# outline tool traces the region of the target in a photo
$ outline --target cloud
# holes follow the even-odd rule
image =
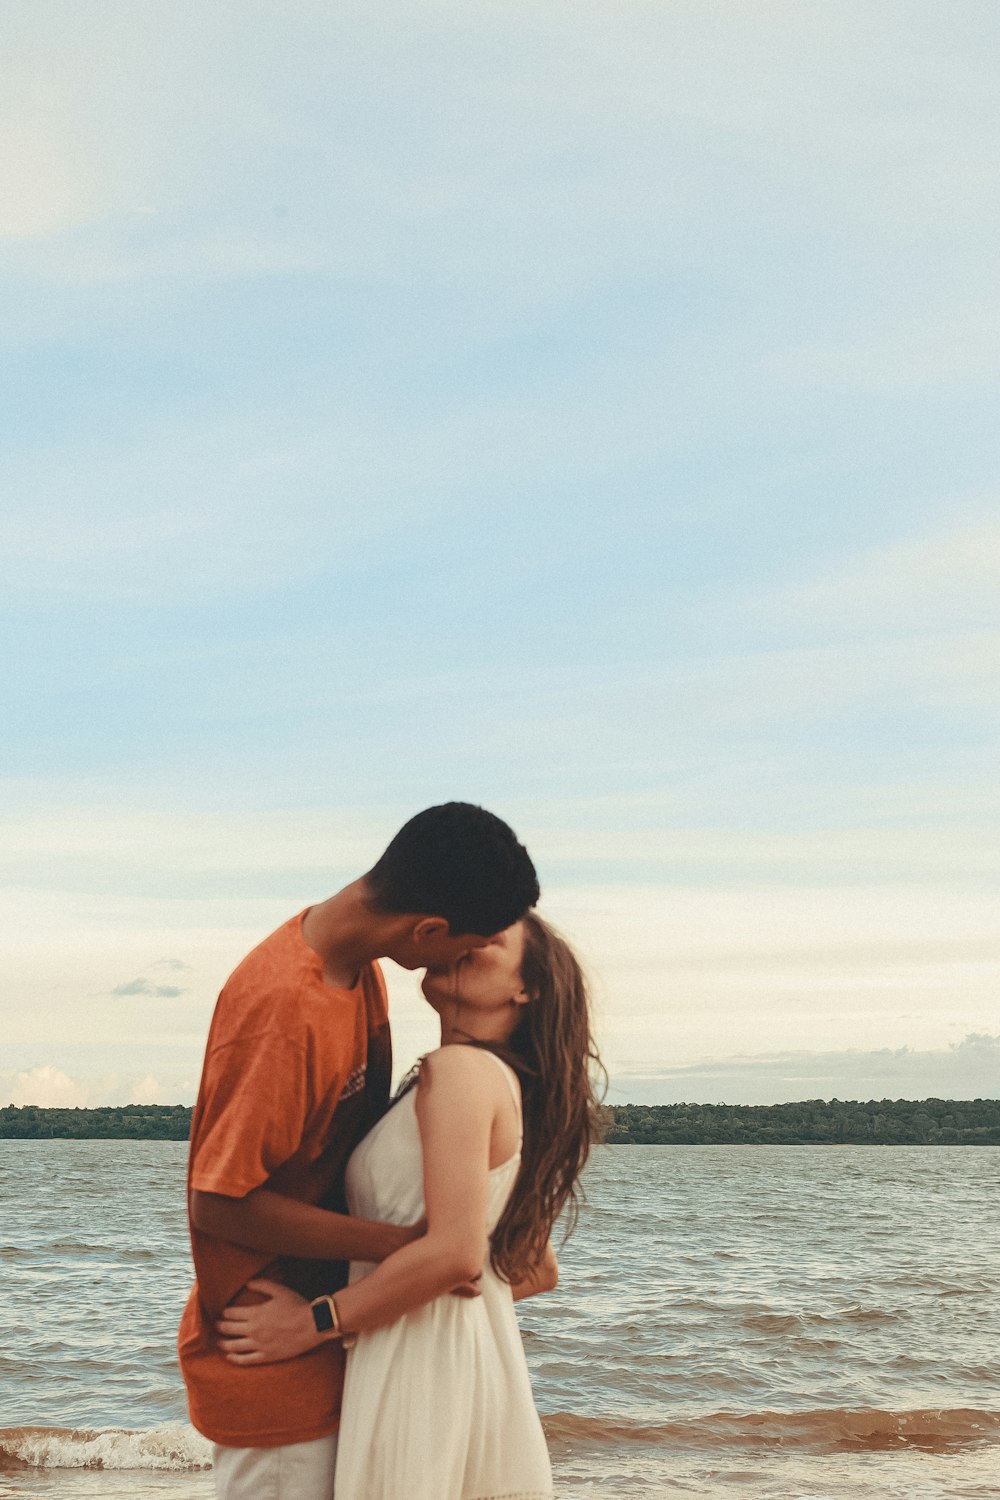
[[[43,1108],[93,1108],[152,1103],[172,1104],[192,1102],[197,1088],[196,1076],[172,1073],[168,1076],[158,1076],[150,1071],[144,1073],[69,1073],[49,1062],[20,1071],[0,1070],[0,1105],[11,1104],[19,1107],[32,1106]]]
[[[370,858],[379,852],[378,842],[395,832],[384,809],[331,808],[317,809],[255,809],[251,812],[201,812],[188,807],[176,810],[148,805],[129,806],[121,796],[112,807],[91,805],[40,808],[13,819],[10,849],[22,868],[36,860],[117,864],[122,871],[153,864],[182,878],[203,870],[229,871],[254,868],[293,869],[329,868],[332,854],[348,860]],[[175,958],[157,960],[155,965],[175,967],[184,962]]]
[[[936,629],[960,627],[985,631],[1000,623],[1000,509],[995,502],[986,507],[981,503],[961,503],[962,514],[949,524],[859,551],[840,562],[824,576],[783,589],[764,603],[764,611],[790,620],[855,632],[875,629],[920,632],[919,650]],[[997,642],[995,634],[988,639],[994,661]]]
[[[165,1097],[163,1085],[150,1073],[133,1085],[129,1090],[130,1098],[125,1102],[138,1104],[172,1103],[176,1101]]]
[[[995,665],[1000,656],[1000,502],[994,497],[940,497],[935,520],[892,540],[848,551],[812,576],[784,582],[764,593],[745,591],[717,601],[719,620],[751,626],[767,643],[695,661],[668,675],[671,705],[705,729],[712,727],[794,731],[819,722],[831,728],[847,723],[855,736],[859,724],[881,735],[890,714],[896,719],[895,738],[912,725],[917,740],[948,713],[956,741],[963,715],[994,718],[1000,710],[1000,682]]]
[[[83,1107],[87,1105],[89,1092],[86,1084],[71,1078],[63,1071],[50,1065],[42,1065],[13,1075],[8,1084],[9,1103],[20,1106],[33,1105],[40,1107]]]
[[[361,8],[293,4],[247,31],[237,5],[212,6],[210,24],[185,9],[88,25],[67,6],[54,29],[27,22],[7,50],[10,77],[33,80],[11,108],[35,130],[55,98],[69,101],[44,144],[64,182],[80,181],[80,160],[101,164],[99,232],[56,233],[74,214],[47,210],[16,266],[29,343],[51,316],[53,343],[68,338],[63,322],[93,308],[96,337],[123,336],[104,296],[25,299],[22,278],[112,281],[128,308],[130,277],[169,304],[159,327],[141,319],[136,367],[152,364],[157,394],[139,421],[125,413],[108,440],[91,420],[83,442],[68,422],[9,481],[25,519],[4,531],[8,586],[159,603],[272,588],[315,571],[329,522],[337,561],[445,511],[465,522],[473,494],[499,490],[508,502],[533,482],[546,498],[598,468],[620,489],[624,454],[651,464],[673,444],[686,468],[696,430],[714,452],[721,413],[736,418],[761,389],[761,359],[784,336],[769,306],[763,352],[733,339],[734,317],[788,277],[795,330],[836,297],[815,244],[824,235],[856,236],[860,219],[899,239],[898,278],[940,244],[914,242],[915,220],[991,223],[995,195],[969,190],[992,175],[996,123],[969,110],[983,62],[924,7],[907,30],[867,17],[862,51],[847,17],[800,22],[792,6],[770,6],[748,18],[702,6],[555,8],[543,21],[481,5],[403,7],[388,41],[373,34]],[[270,275],[341,329],[338,290],[347,287],[343,355],[289,368],[246,341],[248,327],[218,326],[295,399],[295,410],[227,381],[225,405],[169,404],[170,344],[190,345],[194,368],[212,368],[202,300],[188,316],[168,299],[218,276]],[[653,350],[580,347],[565,328],[609,330],[608,307],[690,300]],[[419,410],[365,397],[364,367],[405,367],[417,358]],[[461,398],[429,412],[428,347],[449,348],[463,374]],[[917,274],[919,303],[938,309],[928,339],[950,336],[952,294],[937,278]],[[470,362],[486,354],[520,373],[477,386]],[[877,298],[888,347],[912,309]],[[538,379],[534,359],[539,339],[565,368]],[[807,265],[818,282],[801,307],[794,291]],[[531,337],[525,360],[509,358],[524,323]],[[941,39],[934,75],[926,75],[922,49]],[[974,288],[963,291],[966,324],[979,317]],[[352,344],[354,307],[374,326]],[[100,343],[83,369],[115,362]],[[287,319],[286,303],[252,322]],[[274,208],[293,206],[276,234]],[[927,85],[916,104],[911,69]]]
[[[0,241],[31,241],[59,233],[86,221],[93,212],[93,163],[89,160],[76,122],[62,101],[57,110],[62,120],[32,118],[31,105],[21,101],[20,118],[12,118],[13,111],[9,100],[0,136]]]
[[[970,1033],[960,1042],[943,1049],[919,1050],[906,1046],[869,1051],[853,1050],[820,1052],[781,1051],[733,1056],[680,1067],[619,1074],[614,1078],[609,1102],[770,1104],[800,1101],[804,1099],[952,1098],[1000,1097],[1000,1035]]]
[[[467,485],[442,482],[442,463],[487,485],[510,481],[505,453],[492,453],[471,420],[458,432],[441,431],[434,421],[419,423],[349,392],[334,397],[324,382],[287,410],[278,402],[251,396],[235,410],[206,409],[203,415],[148,410],[113,434],[94,434],[83,448],[75,431],[53,431],[45,445],[21,444],[9,481],[19,500],[0,517],[1,574],[5,587],[32,592],[43,585],[51,598],[104,597],[111,586],[119,604],[242,596],[317,576],[333,558],[366,567],[366,548],[391,543],[407,520],[428,525],[468,513]],[[88,499],[88,523],[80,518],[80,497]],[[329,547],[308,544],[330,533]],[[142,474],[142,500],[136,501],[137,475]],[[220,572],[215,560],[224,553],[228,566]]]
[[[545,881],[545,910],[573,942],[595,978],[601,1044],[613,1074],[633,1076],[653,1059],[679,1065],[742,1052],[944,1047],[971,1032],[992,1032],[1000,966],[995,889],[983,858],[969,875],[954,858],[944,876],[895,874],[907,861],[906,842],[899,843],[893,876],[858,880],[853,864],[867,861],[864,844],[838,846],[836,879],[809,837],[794,861],[783,841],[765,838],[753,860],[753,841],[694,839],[686,851],[684,830],[661,830],[663,860],[674,868],[660,880],[629,863],[629,829],[593,831],[593,842],[572,829],[564,842],[542,823],[517,825],[537,853],[551,843],[557,861]],[[311,899],[320,899],[362,867],[360,842],[333,874],[322,853],[340,849],[336,823],[289,814],[283,830],[274,823],[275,846],[251,819],[245,845],[234,820],[201,820],[196,845],[180,856],[194,820],[163,821],[159,844],[138,834],[136,865],[113,866],[95,889],[99,860],[80,859],[76,885],[0,890],[0,915],[12,937],[0,958],[0,1003],[8,1066],[27,1067],[44,1060],[74,1073],[78,1048],[89,1047],[88,1067],[102,1068],[102,1055],[142,1077],[148,1071],[163,1081],[167,1066],[197,1073],[215,998],[228,973],[259,940]],[[423,1002],[408,990],[392,998],[401,1064],[434,1042]],[[228,850],[234,869],[212,881],[198,879],[198,855]],[[149,967],[148,952],[183,956],[197,970],[194,976]],[[302,866],[292,871],[282,863],[301,828]],[[158,999],[149,989],[184,988],[184,995]],[[365,846],[370,865],[383,843],[374,837]],[[69,862],[55,859],[55,873],[65,883]],[[244,858],[257,872],[238,881]],[[133,997],[111,993],[135,985]],[[610,863],[586,868],[599,855]]]
[[[127,243],[140,237],[133,230],[132,236],[121,235],[80,247],[76,258],[67,257],[60,246],[24,253],[20,269],[23,276],[50,280],[61,287],[102,287],[131,283],[211,281],[250,279],[298,273],[315,273],[320,269],[316,252],[275,241],[256,241],[248,234],[221,234],[210,230],[184,236],[170,235],[154,246]]]
[[[812,1099],[953,1098],[1000,1097],[1000,1034],[970,1033],[962,1041],[943,1048],[920,1049],[907,1046],[869,1050],[777,1051],[741,1054],[672,1068],[654,1067],[613,1073],[608,1102],[772,1104]],[[14,1073],[0,1074],[0,1103],[46,1107],[94,1107],[132,1103],[190,1103],[196,1088],[195,1076],[146,1074],[74,1076],[50,1063]],[[435,1045],[433,1017],[417,994],[414,976],[392,968],[389,976],[394,995],[395,1036],[400,1045],[397,1071],[403,1071],[412,1057]]]
[[[948,320],[939,312],[879,331],[866,325],[850,340],[800,344],[776,352],[768,362],[775,377],[808,383],[817,388],[841,392],[847,389],[862,390],[879,397],[899,398],[974,382],[992,386],[1000,372],[1000,350],[997,338],[997,308],[986,300],[970,309],[954,307]]]
[[[140,977],[114,987],[109,993],[114,996],[121,997],[143,996],[159,998],[175,998],[186,993],[185,989],[179,987],[155,985],[145,978]]]

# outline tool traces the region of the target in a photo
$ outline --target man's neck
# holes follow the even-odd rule
[[[327,983],[340,988],[351,988],[355,983],[362,967],[383,955],[385,948],[382,926],[367,904],[363,879],[359,879],[324,902],[310,908],[303,919],[302,934],[305,941],[323,961],[323,974]]]

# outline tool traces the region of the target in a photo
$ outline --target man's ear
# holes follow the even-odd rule
[[[411,937],[414,942],[419,944],[425,941],[450,936],[450,930],[448,921],[442,917],[428,916],[420,919],[413,927],[411,931]]]

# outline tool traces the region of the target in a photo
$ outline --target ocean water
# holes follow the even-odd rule
[[[708,1497],[712,1500],[937,1500],[1000,1497],[1000,1148],[610,1147],[598,1149],[586,1178],[588,1202],[575,1235],[562,1252],[560,1288],[521,1307],[520,1315],[537,1403],[546,1423],[560,1500]],[[172,1345],[190,1274],[183,1210],[185,1145],[165,1142],[0,1142],[0,1496],[37,1496],[52,1500],[210,1500],[207,1446],[188,1426]]]

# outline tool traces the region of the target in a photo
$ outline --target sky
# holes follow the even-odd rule
[[[979,0],[725,4],[718,0],[359,4],[8,0],[0,72],[0,322],[5,489],[0,518],[0,767],[5,833],[0,861],[0,1103],[191,1102],[214,998],[232,965],[270,929],[370,866],[396,828],[420,807],[455,798],[483,803],[509,820],[536,857],[543,905],[588,963],[613,1101],[766,1103],[806,1098],[1000,1096],[997,729],[1000,704],[1000,497],[997,476],[1000,363],[1000,118],[995,83],[1000,14]],[[388,972],[400,1065],[435,1042],[412,975]]]

